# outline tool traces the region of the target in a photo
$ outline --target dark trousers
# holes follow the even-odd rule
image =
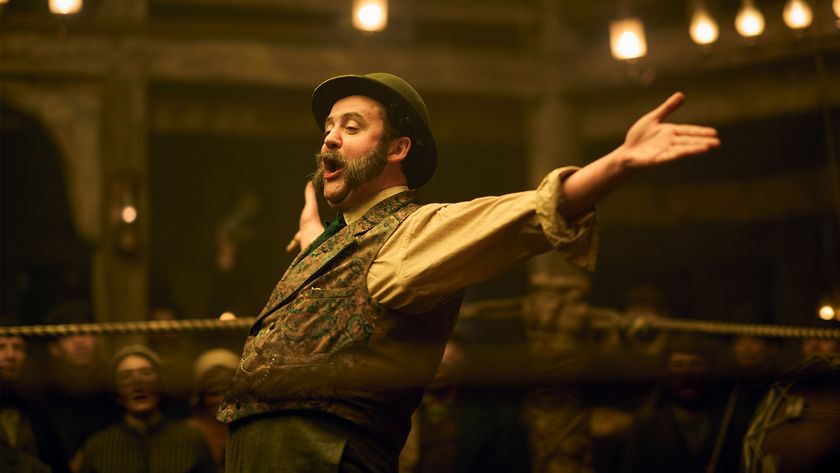
[[[262,472],[293,473],[354,473],[358,472],[395,473],[398,468],[398,451],[373,435],[346,420],[331,415],[309,411],[292,411],[249,417],[231,424],[226,456],[225,473],[258,473]]]

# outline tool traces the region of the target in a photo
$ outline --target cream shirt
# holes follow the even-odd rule
[[[594,269],[598,244],[598,225],[594,210],[568,222],[559,210],[566,204],[561,182],[578,168],[564,167],[553,171],[546,176],[536,190],[483,198],[452,204],[427,204],[412,213],[396,230],[380,250],[367,275],[368,290],[375,301],[389,308],[410,313],[427,312],[469,286],[490,279],[524,260],[554,248],[575,265],[590,270]],[[403,186],[387,188],[343,214],[348,225],[357,220],[380,201],[408,189]]]

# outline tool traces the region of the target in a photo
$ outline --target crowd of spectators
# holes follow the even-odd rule
[[[615,336],[578,337],[578,343],[553,355],[541,344],[536,359],[488,352],[483,339],[460,324],[447,347],[438,373],[413,418],[413,428],[400,460],[400,471],[601,472],[742,472],[743,439],[769,387],[797,357],[837,356],[840,346],[833,340],[802,340],[796,348],[765,337],[741,336],[728,339],[681,334],[627,341]],[[106,347],[108,341],[97,335],[67,335],[42,341],[13,336],[0,339],[0,471],[59,472],[223,471],[228,427],[214,417],[240,357],[234,350],[180,334],[148,335],[143,343]],[[76,301],[56,305],[45,318],[48,324],[90,323],[97,320],[88,304]],[[505,369],[500,364],[523,363],[521,376],[487,380]],[[541,362],[558,362],[565,367],[547,378]],[[149,318],[165,319],[177,316],[157,307]],[[587,311],[575,304],[575,318]],[[660,310],[655,317],[669,316]]]
[[[101,335],[81,334],[54,337],[44,341],[16,336],[0,336],[0,472],[175,472],[180,471],[216,473],[223,471],[228,427],[215,419],[215,411],[238,362],[239,356],[227,348],[203,347],[201,341],[151,336],[142,344],[132,343],[111,348],[112,355],[106,356],[106,342]],[[47,324],[82,324],[95,322],[91,306],[79,300],[57,304],[44,319]],[[157,352],[158,345],[167,356]]]

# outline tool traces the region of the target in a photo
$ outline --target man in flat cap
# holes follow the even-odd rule
[[[325,228],[320,224],[313,186],[307,186],[307,203],[301,216],[300,229],[290,247],[302,250],[282,277],[249,332],[238,369],[219,411],[219,419],[231,424],[226,468],[227,472],[286,471],[397,471],[397,458],[408,432],[412,413],[433,376],[455,322],[465,287],[485,280],[530,257],[554,249],[576,265],[592,270],[597,248],[597,226],[593,205],[636,170],[709,150],[719,144],[714,128],[662,123],[663,119],[680,105],[684,97],[677,93],[635,123],[620,148],[583,168],[562,168],[550,172],[536,190],[453,204],[416,204],[416,190],[432,177],[438,158],[427,107],[416,90],[400,77],[386,73],[337,76],[319,85],[313,93],[312,110],[324,137],[313,180],[315,188],[340,215]]]
[[[78,467],[72,470],[85,473],[183,472],[198,473],[215,473],[217,469],[207,442],[203,434],[180,419],[172,419],[165,413],[162,405],[165,395],[165,380],[161,371],[162,360],[153,350],[141,345],[129,345],[121,348],[112,356],[108,371],[110,382],[123,411],[122,419],[88,438],[74,460]]]

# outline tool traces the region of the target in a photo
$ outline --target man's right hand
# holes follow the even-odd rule
[[[314,187],[311,181],[305,186],[305,203],[300,216],[298,231],[286,247],[286,252],[291,252],[296,249],[299,251],[305,248],[323,232],[324,228],[319,215],[316,193]]]

